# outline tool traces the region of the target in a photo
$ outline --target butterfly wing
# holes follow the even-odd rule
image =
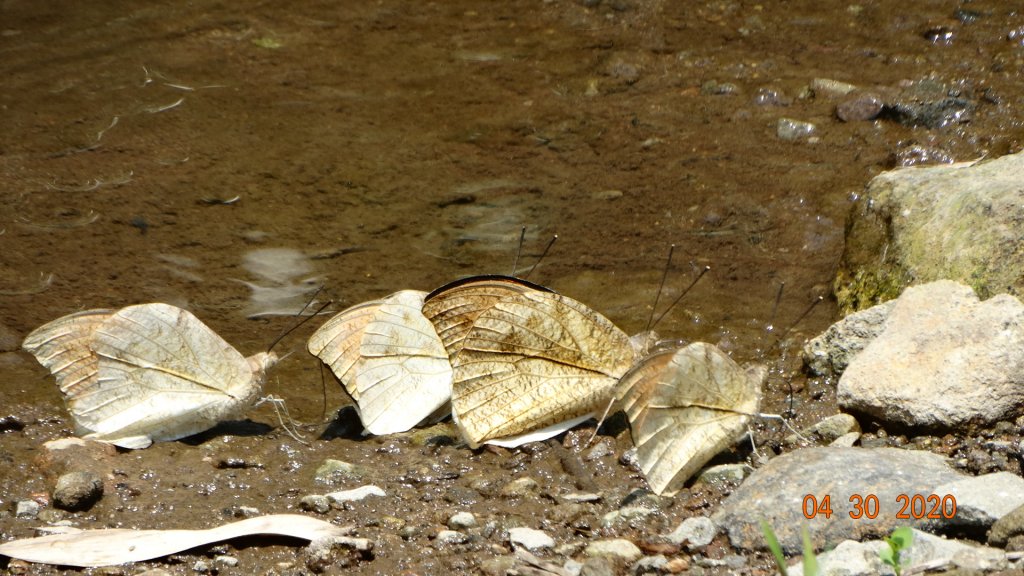
[[[640,362],[621,381],[618,396],[630,422],[639,462],[652,490],[660,494],[674,494],[680,486],[713,457],[736,441],[745,431],[748,420],[759,408],[764,372],[753,373],[742,368],[718,348],[709,344],[697,342],[676,351],[658,353]]]
[[[450,357],[456,356],[461,349],[466,336],[479,316],[492,307],[500,300],[533,291],[552,292],[548,289],[518,278],[494,275],[463,278],[441,287],[427,295],[422,309],[424,315],[433,325]]]
[[[255,374],[248,360],[189,312],[166,304],[145,304],[124,308],[110,316],[95,331],[90,346],[98,359],[98,377],[95,385],[88,390],[68,396],[68,406],[77,423],[92,432],[91,437],[126,447],[143,447],[154,441],[174,440],[208,429],[220,421],[236,416],[249,407],[259,394],[264,374]]]
[[[59,388],[66,398],[79,396],[88,392],[96,386],[98,378],[98,359],[91,349],[90,344],[96,330],[113,314],[113,310],[89,310],[65,316],[41,326],[28,335],[24,341],[23,347],[35,356],[39,362],[55,376]]]
[[[366,328],[372,322],[384,300],[375,300],[356,305],[341,312],[330,319],[311,336],[307,344],[308,351],[319,358],[329,366],[358,406],[359,391],[355,384],[355,375],[354,368],[360,357],[360,349]]]
[[[574,300],[554,293],[532,290],[503,296],[478,315],[463,339],[460,351],[452,357],[453,375],[452,403],[453,416],[468,442],[473,446],[489,441],[525,434],[589,415],[610,398],[615,384],[634,362],[634,354],[628,336],[603,316]],[[548,437],[563,430],[555,426]],[[541,439],[532,434],[527,440]]]
[[[427,320],[422,311],[425,292],[406,290],[395,293],[384,299],[363,331],[358,360],[355,365],[353,382],[363,424],[370,433],[379,435],[405,431],[418,424],[450,400],[452,370],[448,355],[432,324]]]

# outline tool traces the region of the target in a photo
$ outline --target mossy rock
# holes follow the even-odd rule
[[[1024,226],[1024,152],[988,161],[959,163],[949,165],[905,168],[883,173],[872,180],[865,195],[855,203],[847,226],[845,251],[833,286],[841,311],[846,314],[895,298],[909,285],[944,279],[951,279],[970,285],[982,299],[1001,293],[1020,295],[1024,290],[1024,252],[1021,248]]]

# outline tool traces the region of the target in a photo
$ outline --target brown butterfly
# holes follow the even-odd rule
[[[422,312],[433,323],[447,351],[453,369],[451,413],[467,442],[474,448],[483,442],[511,446],[551,437],[594,415],[611,397],[617,381],[635,361],[638,354],[629,337],[605,317],[577,301],[521,279],[503,276],[479,276],[460,280],[437,289],[426,297]]]

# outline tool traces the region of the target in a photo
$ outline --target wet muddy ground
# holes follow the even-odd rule
[[[663,302],[675,296],[705,264],[713,270],[657,328],[665,336],[718,343],[738,360],[772,364],[764,409],[782,413],[792,398],[797,426],[835,412],[834,384],[801,375],[798,346],[837,318],[829,299],[775,347],[767,325],[785,326],[829,287],[843,248],[843,224],[854,199],[871,176],[897,165],[996,156],[1021,150],[1024,48],[1024,13],[1003,2],[839,3],[648,2],[633,0],[450,2],[40,3],[10,0],[0,3],[0,476],[0,540],[29,536],[40,521],[15,518],[14,502],[46,496],[52,481],[38,460],[42,442],[70,435],[71,424],[52,379],[19,345],[25,334],[44,322],[78,310],[160,300],[188,308],[246,355],[264,348],[294,320],[283,316],[320,284],[336,310],[404,288],[428,290],[467,274],[511,272],[520,226],[528,226],[523,270],[555,233],[560,239],[530,278],[590,305],[633,334],[646,326],[670,243],[677,247]],[[389,493],[324,515],[378,542],[373,559],[353,558],[346,574],[474,573],[485,560],[509,552],[500,528],[521,525],[544,529],[561,545],[620,535],[641,543],[713,508],[730,487],[696,485],[641,522],[602,527],[600,518],[645,484],[619,457],[631,444],[622,424],[601,429],[608,452],[582,461],[605,497],[597,504],[568,506],[559,496],[580,489],[552,445],[479,451],[413,434],[363,439],[338,385],[328,380],[325,418],[320,368],[303,348],[317,320],[286,337],[278,352],[295,351],[272,371],[265,391],[283,398],[309,438],[306,445],[285,434],[268,405],[251,411],[249,421],[228,425],[196,438],[108,456],[106,496],[88,512],[68,513],[44,507],[43,520],[67,519],[78,527],[209,527],[246,513],[296,511],[301,496],[374,483]],[[849,98],[807,88],[821,78],[844,81],[889,99],[923,87],[968,103],[945,122],[910,121],[900,115],[843,123],[835,107]],[[228,550],[240,564],[210,568],[223,573],[295,573],[306,569],[299,547],[253,539],[151,563],[175,573],[193,573],[196,561]],[[474,512],[482,525],[465,544],[443,545],[432,540],[452,512]],[[364,467],[359,477],[317,483],[314,471],[328,457]],[[786,141],[776,132],[781,118],[814,123],[814,133]],[[517,476],[536,479],[537,493],[504,497],[501,488]],[[779,449],[782,430],[770,423],[757,425],[765,450]],[[749,448],[741,447],[722,461],[753,461]],[[731,553],[721,538],[706,553],[713,558]],[[944,451],[972,442],[967,435],[946,441]],[[570,433],[561,444],[578,451],[580,434]],[[749,569],[767,570],[767,558],[754,555]],[[781,281],[787,288],[773,318],[774,299]],[[59,571],[33,565],[29,574]]]

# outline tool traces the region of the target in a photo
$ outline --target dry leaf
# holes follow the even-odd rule
[[[750,417],[757,414],[761,397],[761,387],[767,373],[762,366],[745,370],[714,345],[697,342],[680,349],[658,352],[642,360],[623,377],[617,392],[619,403],[629,419],[640,465],[652,490],[659,494],[672,495],[711,458],[737,441],[745,431]]]
[[[174,440],[209,429],[221,421],[240,416],[259,397],[266,369],[277,361],[274,353],[260,353],[247,359],[188,311],[165,304],[153,303],[127,307],[117,311],[91,310],[66,316],[44,325],[28,335],[23,344],[56,378],[80,436],[130,448],[144,448],[153,442]]]
[[[278,514],[247,519],[206,530],[148,530],[114,529],[86,530],[12,541],[0,545],[0,555],[31,562],[80,567],[96,567],[142,561],[160,557],[220,541],[259,534],[287,536],[311,541],[342,536],[350,532],[350,528],[336,526],[321,520],[302,515]]]

